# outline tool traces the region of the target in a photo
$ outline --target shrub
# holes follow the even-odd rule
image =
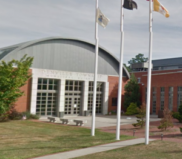
[[[181,132],[182,134],[182,128],[179,128]]]
[[[180,105],[178,111],[181,116],[182,114],[182,105]]]
[[[141,108],[137,108],[138,112],[138,115],[136,115],[137,119],[137,123],[131,125],[135,126],[133,127],[138,127],[143,128],[145,124],[146,111],[146,107],[144,104],[139,107]]]
[[[179,112],[174,112],[173,114],[172,112],[172,117],[176,119],[180,116]]]
[[[158,125],[158,129],[165,130],[167,130],[167,128],[172,127],[173,127],[172,114],[170,110],[168,109],[164,109],[163,114],[164,114],[164,118],[161,120],[160,125],[159,127]]]
[[[5,122],[9,120],[8,115],[9,114],[5,113],[1,115],[0,116],[0,122]]]
[[[180,105],[178,111],[178,112],[173,113],[172,117],[173,115],[173,118],[177,119],[181,124],[182,122],[182,105]]]
[[[22,119],[22,115],[23,117],[22,113],[17,112],[15,108],[14,107],[13,105],[8,113],[8,118],[11,120],[18,120]]]
[[[38,119],[41,118],[37,115],[32,114],[29,112],[24,112],[23,111],[22,116],[26,116],[26,119]]]
[[[131,103],[127,109],[126,113],[124,114],[129,115],[131,115],[138,114],[138,108],[136,104],[137,103]]]

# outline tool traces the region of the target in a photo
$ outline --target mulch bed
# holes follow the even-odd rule
[[[150,131],[149,136],[150,134],[150,139],[154,139],[161,140],[161,134],[163,134],[163,140],[165,141],[169,141],[182,143],[182,133],[180,131],[179,127],[182,127],[182,123],[180,123],[175,119],[173,120],[174,126],[175,127],[167,129],[167,131],[161,131],[161,130],[157,128],[160,124],[160,121],[150,122]],[[145,138],[145,128],[141,129],[142,128],[136,128],[132,126],[134,125],[121,125],[120,131],[121,135],[126,135],[133,136],[134,132],[135,134],[134,136],[138,138]],[[100,128],[101,131],[112,133],[116,133],[116,127],[114,126],[112,127],[108,127]]]

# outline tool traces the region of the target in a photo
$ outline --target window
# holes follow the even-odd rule
[[[138,83],[141,83],[141,78],[138,78]]]
[[[96,103],[96,113],[102,113],[102,109],[103,103],[102,104],[103,98],[103,89],[104,83],[100,82],[97,82],[97,88]],[[92,114],[92,109],[93,101],[92,103],[93,99],[93,90],[94,84],[93,82],[89,82],[89,88],[88,103],[88,109]]]
[[[169,87],[169,110],[173,110],[173,87]]]
[[[54,79],[49,79],[39,78],[38,80],[38,84],[37,89],[40,90],[57,90],[57,88],[58,80]]]
[[[178,89],[178,109],[179,107],[182,103],[182,86],[179,86]]]
[[[161,96],[160,109],[163,110],[164,110],[164,102],[165,92],[165,88],[163,87],[161,87],[160,98]]]
[[[117,98],[112,98],[112,106],[117,106]]]
[[[153,87],[152,90],[153,90],[152,103],[152,113],[156,113],[156,91],[157,93],[156,89],[157,91],[156,87]]]
[[[36,114],[41,115],[49,115],[54,116],[56,115],[57,101],[57,90],[58,80],[54,79],[49,79],[39,78],[38,81],[37,90],[38,88],[37,92],[36,109]]]

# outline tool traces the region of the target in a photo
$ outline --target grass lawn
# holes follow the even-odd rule
[[[24,159],[43,155],[70,150],[83,148],[106,143],[115,142],[115,134],[102,132],[96,129],[96,136],[91,138],[90,133],[90,129],[80,127],[72,126],[66,126],[59,124],[42,123],[38,122],[28,121],[12,121],[8,122],[0,123],[0,159]],[[121,140],[132,139],[134,137],[125,136],[121,136]]]
[[[106,159],[181,159],[182,157],[182,143],[169,142],[165,141],[155,141],[153,142],[149,142],[151,143],[147,146],[143,144],[136,145],[113,150],[105,152],[93,154],[94,155],[89,155],[77,158],[74,159],[103,159],[101,158]]]

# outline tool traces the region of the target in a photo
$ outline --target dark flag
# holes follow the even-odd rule
[[[137,9],[137,3],[132,0],[124,0],[124,4],[123,7],[127,9],[132,10],[135,8]]]

